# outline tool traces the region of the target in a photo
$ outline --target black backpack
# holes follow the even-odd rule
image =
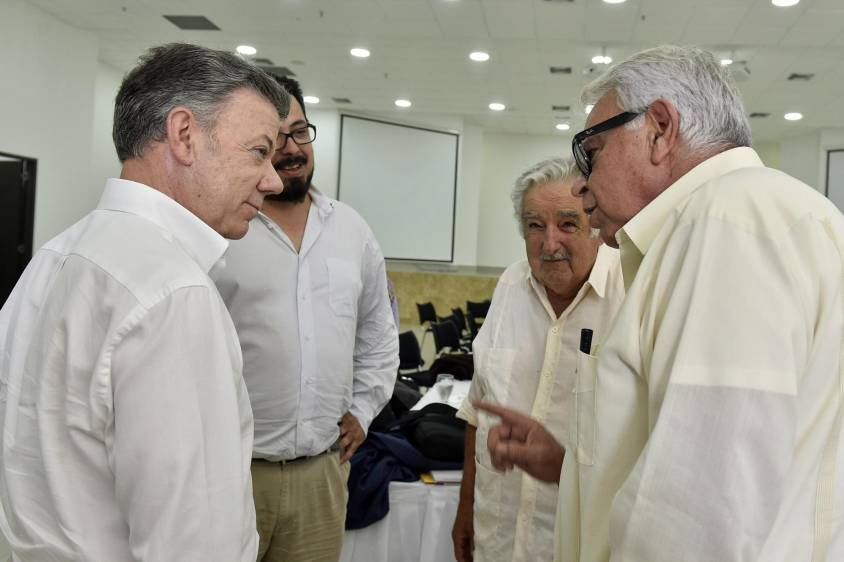
[[[432,403],[417,411],[410,411],[400,418],[389,430],[394,431],[399,431],[425,456],[434,460],[454,462],[464,462],[465,421],[455,416],[457,410],[448,404],[438,403]]]

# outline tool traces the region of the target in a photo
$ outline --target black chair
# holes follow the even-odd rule
[[[477,335],[480,328],[480,323],[476,319],[474,315],[471,311],[467,311],[465,315],[471,339],[474,340]]]
[[[451,318],[444,321],[431,324],[436,353],[439,354],[445,350],[452,352],[469,352],[469,348],[461,344],[458,331],[456,324]]]
[[[419,348],[424,347],[425,338],[430,331],[431,333],[431,323],[437,322],[437,316],[434,305],[430,302],[425,303],[416,303],[419,319],[419,323],[424,329],[422,341]],[[427,321],[428,326],[424,326]]]
[[[466,305],[467,312],[471,312],[476,319],[483,318],[487,316],[491,303],[489,299],[479,302],[467,301]]]
[[[458,308],[452,308],[452,317],[456,319],[460,335],[461,342],[470,344],[474,337],[471,335],[465,314],[461,308],[457,307]]]
[[[399,334],[399,359],[400,357],[399,371],[404,370],[413,369],[419,371],[424,364],[419,343],[415,334],[413,331],[406,331]]]

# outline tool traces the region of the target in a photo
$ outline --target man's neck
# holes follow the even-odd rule
[[[312,202],[311,195],[307,194],[303,200],[299,202],[268,200],[266,198],[262,207],[262,212],[277,224],[285,233],[291,241],[297,252],[300,252],[309,213]]]

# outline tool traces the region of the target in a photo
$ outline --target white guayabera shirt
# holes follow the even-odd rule
[[[578,439],[567,451],[560,486],[557,559],[566,562],[644,561],[651,562],[833,562],[844,560],[844,443],[841,432],[844,383],[840,361],[842,351],[844,218],[826,198],[793,178],[764,166],[751,148],[735,148],[711,158],[695,167],[642,210],[618,233],[627,295],[610,333],[592,355],[580,354],[576,385],[577,407],[571,411]]]
[[[474,559],[478,562],[528,562],[552,559],[553,553],[557,485],[539,482],[518,469],[505,475],[492,469],[487,445],[487,433],[498,418],[477,412],[470,400],[482,399],[512,407],[541,421],[563,445],[569,441],[567,414],[571,404],[575,364],[581,329],[591,328],[597,338],[607,333],[613,316],[621,303],[624,291],[618,252],[602,244],[590,275],[570,305],[558,318],[547,298],[545,288],[532,276],[527,260],[514,263],[503,273],[496,287],[489,313],[473,345],[475,364],[475,372],[469,394],[457,415],[477,428],[475,462],[476,470],[474,498]]]
[[[247,392],[241,376],[241,355],[233,324],[207,272],[228,246],[222,237],[173,200],[145,185],[111,178],[96,210],[38,250],[0,313],[0,423],[3,429],[0,456],[0,526],[18,562],[126,561],[130,560],[254,562],[258,545],[251,488],[250,465],[253,423]]]

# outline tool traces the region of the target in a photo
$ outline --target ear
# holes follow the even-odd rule
[[[198,125],[194,116],[188,108],[181,106],[177,106],[170,111],[166,119],[166,142],[172,156],[182,165],[189,166],[193,164],[195,153],[197,138],[196,134]]]
[[[650,105],[647,114],[653,128],[650,134],[652,143],[651,152],[651,164],[658,165],[665,161],[678,146],[680,141],[679,132],[680,116],[674,105],[669,101],[663,98],[659,98]]]

